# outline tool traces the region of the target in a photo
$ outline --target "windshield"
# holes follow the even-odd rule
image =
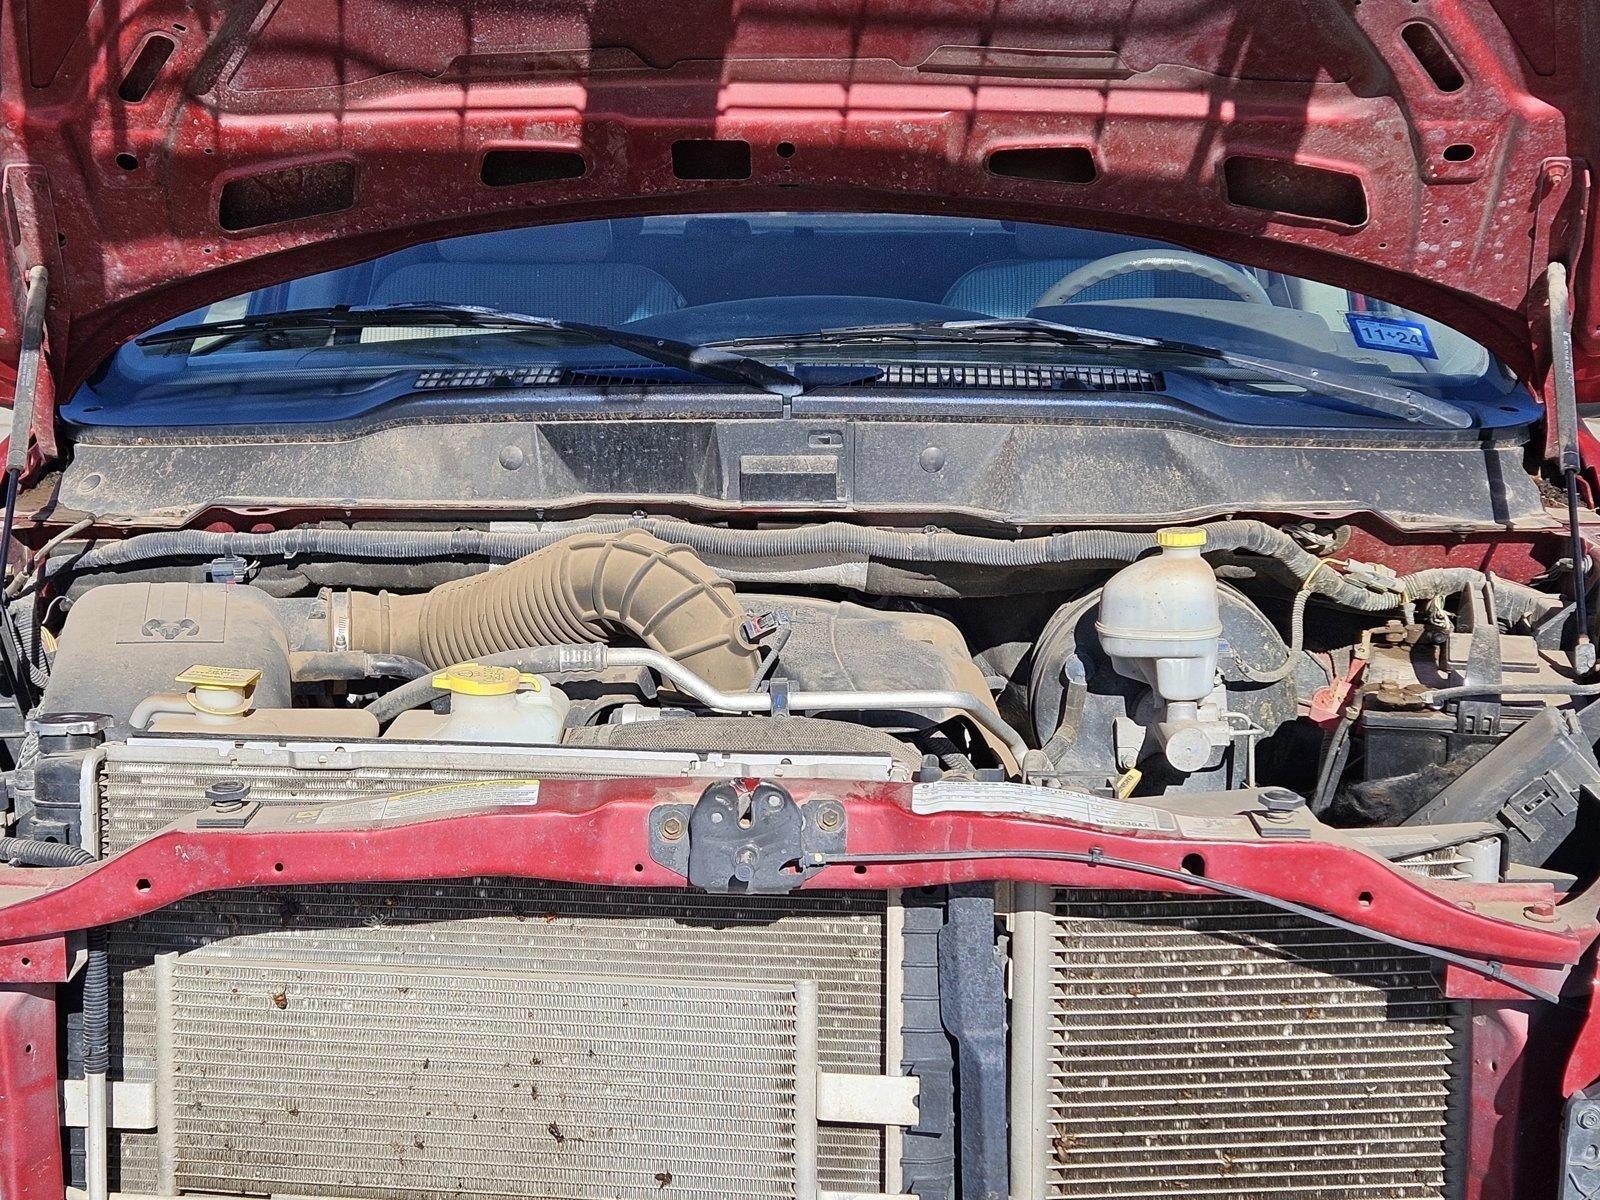
[[[795,389],[996,390],[996,382],[1061,390],[1061,367],[1086,369],[1070,377],[1072,391],[1163,390],[1180,403],[1244,424],[1382,425],[1398,419],[1359,402],[1363,381],[1450,401],[1481,427],[1533,420],[1539,411],[1480,345],[1437,322],[1339,287],[1241,266],[1154,241],[1100,232],[994,220],[899,215],[766,213],[589,221],[453,238],[248,293],[181,316],[123,347],[74,398],[65,415],[80,424],[209,424],[339,420],[403,401],[453,368],[480,368],[479,390],[524,391],[535,385],[700,388],[724,395],[775,363]],[[1141,338],[1323,373],[1327,388],[1137,343]],[[993,319],[1030,318],[1109,336],[1073,344],[993,327]],[[757,369],[701,371],[690,351],[717,345]],[[640,334],[674,347],[672,355],[639,353]],[[1030,368],[1031,375],[977,376],[970,367]],[[981,340],[960,325],[989,320]],[[430,317],[421,306],[460,309]]]

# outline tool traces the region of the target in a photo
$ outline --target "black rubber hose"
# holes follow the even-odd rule
[[[12,837],[0,837],[0,861],[26,866],[45,867],[70,867],[86,865],[98,861],[89,852],[78,846],[40,840]]]
[[[592,669],[605,648],[601,646],[570,646],[538,647],[479,657],[473,661],[484,665],[515,668],[520,671],[540,674]],[[385,724],[401,713],[421,706],[442,693],[432,685],[433,672],[402,684],[367,705],[365,711],[372,714],[380,724]]]
[[[84,1049],[83,1068],[86,1075],[103,1075],[108,1072],[110,1056],[109,1029],[109,969],[106,932],[102,926],[87,930],[87,956],[82,993]]]
[[[393,531],[302,528],[266,533],[224,533],[188,530],[138,535],[109,545],[50,560],[48,574],[70,567],[75,573],[109,569],[160,559],[228,556],[405,560],[471,560],[510,562],[575,534],[640,530],[712,558],[781,558],[831,554],[906,563],[940,563],[1002,569],[1083,563],[1119,564],[1133,561],[1157,546],[1154,532],[1093,529],[1011,540],[932,529],[915,533],[832,522],[772,530],[730,530],[675,519],[615,517],[556,523],[536,532],[514,533],[477,530]],[[1370,587],[1319,567],[1320,560],[1277,528],[1257,520],[1227,520],[1199,526],[1207,533],[1206,552],[1247,552],[1276,560],[1310,591],[1341,606],[1362,611],[1388,611],[1404,603],[1452,595],[1483,580],[1484,575],[1468,567],[1427,570]],[[1496,603],[1503,619],[1514,621],[1528,600],[1496,581]]]
[[[83,1068],[86,1075],[105,1075],[109,1068],[109,962],[104,928],[96,927],[87,930],[87,954],[83,983]],[[78,846],[24,838],[0,837],[0,861],[35,867],[71,867],[87,865],[98,861],[89,852]]]

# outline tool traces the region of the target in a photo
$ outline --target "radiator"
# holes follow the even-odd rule
[[[237,742],[229,738],[143,735],[129,742],[108,744],[101,780],[100,849],[114,853],[152,835],[182,815],[206,806],[205,787],[221,780],[242,780],[251,786],[251,799],[266,804],[329,804],[369,796],[399,793],[447,783],[515,777],[558,778],[639,777],[715,779],[760,777],[778,780],[793,777],[881,780],[909,778],[905,764],[883,754],[807,750],[763,753],[744,745],[717,752],[579,747],[443,746],[439,744],[381,740],[374,742]]]
[[[1181,896],[1019,888],[1014,1046],[1013,1192],[1017,1200],[1130,1200],[1178,1195],[1246,1200],[1291,1197],[1445,1198],[1454,1195],[1466,1035],[1461,1013],[1442,998],[1427,959],[1253,903]]]
[[[161,1128],[121,1136],[121,1190],[162,1193],[180,1190],[331,1196],[587,1198],[660,1195],[658,1174],[687,1182],[695,1196],[795,1195],[793,1090],[796,984],[815,985],[814,1054],[823,1070],[878,1076],[886,1065],[885,986],[888,903],[883,893],[815,894],[769,899],[483,879],[423,884],[285,888],[196,898],[116,929],[112,941],[123,1077],[154,1082]],[[825,1190],[877,1193],[884,1187],[886,1138],[880,1129],[829,1125],[818,1132],[814,1176]],[[632,1166],[604,1174],[578,1164],[612,1159]],[[765,1184],[745,1173],[763,1164]]]
[[[483,1196],[655,1197],[666,1191],[715,1200],[781,1200],[794,1194],[796,1175],[815,1175],[814,1149],[805,1155],[799,1131],[817,1115],[803,1111],[798,1079],[804,1062],[815,1072],[815,1009],[806,1012],[795,987],[664,983],[509,972],[473,974],[413,968],[249,962],[206,954],[186,956],[160,973],[171,1005],[173,1179],[178,1188],[383,1198],[468,1193]]]
[[[880,1194],[895,1181],[894,1139],[883,1127],[819,1124],[810,1071],[870,1076],[898,1073],[900,1055],[886,1007],[899,985],[898,909],[888,894],[806,892],[788,897],[720,897],[670,889],[610,889],[499,878],[417,883],[275,888],[199,896],[112,930],[114,1076],[153,1090],[154,1128],[114,1130],[112,1180],[120,1192],[162,1195],[189,1191],[315,1197],[585,1200],[796,1197],[822,1192]],[[298,767],[275,752],[227,762],[180,756],[164,764],[153,744],[111,748],[103,777],[102,844],[115,851],[202,802],[203,784],[218,777],[245,778],[266,802],[328,801],[524,771],[485,760],[464,773],[440,765],[439,757],[375,754],[358,771]]]

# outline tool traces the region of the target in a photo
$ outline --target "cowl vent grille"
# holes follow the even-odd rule
[[[563,369],[554,363],[530,366],[477,368],[441,368],[420,372],[413,387],[417,390],[438,390],[548,386],[557,384],[562,380]]]
[[[920,387],[946,389],[971,388],[1006,390],[1041,390],[1087,392],[1158,392],[1163,386],[1159,374],[1130,368],[1114,367],[1050,366],[999,364],[892,364],[882,366],[882,377],[852,385],[859,387]]]
[[[808,363],[798,367],[803,378],[807,368],[830,369],[848,368],[862,373],[879,372],[875,377],[834,382],[821,380],[811,385],[821,390],[842,386],[854,389],[919,388],[934,390],[968,389],[1094,393],[1155,393],[1164,390],[1161,374],[1127,367],[1011,364],[863,363],[838,364]],[[668,367],[616,365],[569,368],[554,363],[529,366],[433,369],[419,373],[414,390],[423,391],[557,387],[636,387],[703,383],[695,376]]]

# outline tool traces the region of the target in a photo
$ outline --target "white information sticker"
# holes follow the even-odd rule
[[[1177,825],[1172,813],[1159,808],[1076,792],[1005,782],[943,781],[913,786],[912,811],[923,815],[959,811],[998,814],[1020,814],[1052,817],[1094,826],[1176,833]]]
[[[534,806],[538,802],[539,781],[535,779],[494,779],[441,785],[397,794],[326,806],[319,811],[315,819],[316,824],[372,823],[386,821],[398,822],[433,819],[492,808]]]

